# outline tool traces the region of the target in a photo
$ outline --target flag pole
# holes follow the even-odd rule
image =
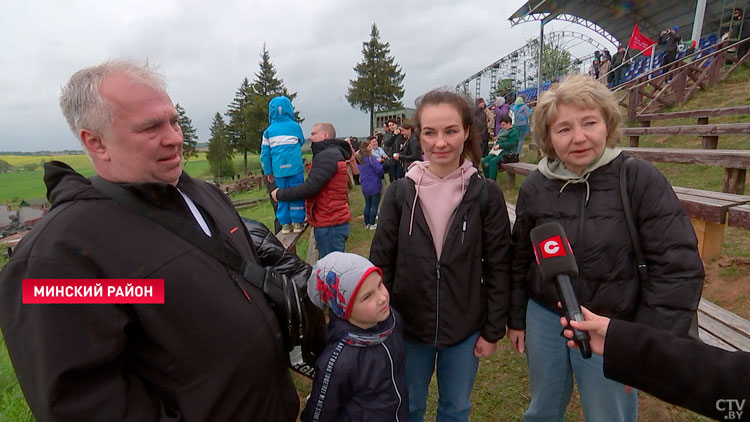
[[[646,51],[650,48],[651,50],[650,70],[651,71],[655,70],[654,69],[654,59],[656,54],[655,53],[655,47],[657,44],[658,43],[654,43],[647,48]]]

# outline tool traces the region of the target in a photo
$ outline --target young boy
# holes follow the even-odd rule
[[[290,100],[284,96],[279,96],[272,99],[269,104],[269,120],[270,124],[263,134],[260,159],[263,172],[267,177],[269,182],[274,182],[279,189],[300,185],[304,182],[304,171],[301,148],[305,141],[301,126],[295,121],[294,110]],[[305,211],[304,200],[287,202],[279,201],[276,212],[276,217],[283,228],[281,232],[286,234],[292,231],[299,233],[304,230]]]
[[[308,294],[313,303],[322,308],[329,307],[328,345],[317,359],[315,376],[311,393],[301,417],[302,422],[354,420],[395,421],[408,421],[408,401],[404,379],[404,348],[401,317],[389,306],[389,294],[382,282],[382,271],[365,258],[351,253],[332,252],[317,262],[308,281]]]

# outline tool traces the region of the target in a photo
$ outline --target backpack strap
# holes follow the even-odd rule
[[[405,200],[405,196],[403,190],[400,186],[402,182],[398,179],[394,184],[396,203],[397,215],[401,218],[403,203]]]
[[[636,158],[628,157],[623,163],[620,172],[620,191],[625,215],[629,233],[631,238],[637,263],[637,268],[641,283],[646,282],[649,278],[645,255],[643,251],[642,247],[633,215],[627,185],[627,168],[629,163],[634,163]],[[693,339],[700,341],[698,329],[697,310],[692,316],[691,325],[688,332],[688,336]]]
[[[482,184],[478,199],[479,203],[480,211],[480,216],[483,223],[488,209],[489,197],[487,183],[493,183],[488,179],[482,178],[483,183]]]
[[[633,246],[637,262],[638,271],[642,281],[648,280],[648,273],[646,263],[645,255],[643,251],[632,211],[627,185],[627,166],[635,159],[629,156],[622,164],[620,172],[620,190],[623,207],[630,236]]]

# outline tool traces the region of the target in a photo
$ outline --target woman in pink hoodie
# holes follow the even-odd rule
[[[430,379],[436,367],[439,387],[437,421],[468,421],[471,394],[479,358],[490,356],[495,350],[497,341],[504,336],[509,309],[510,226],[502,192],[497,184],[480,176],[469,158],[478,164],[480,157],[478,141],[479,137],[472,124],[472,109],[464,98],[451,91],[435,90],[423,95],[416,112],[417,132],[427,160],[414,162],[404,178],[392,183],[387,189],[381,208],[380,219],[371,248],[370,260],[383,270],[383,280],[391,294],[392,305],[403,316],[406,351],[406,381],[409,398],[410,421],[423,421]]]

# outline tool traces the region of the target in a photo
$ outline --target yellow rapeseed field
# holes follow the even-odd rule
[[[0,155],[0,159],[5,161],[15,167],[21,167],[27,164],[35,163],[40,164],[42,160],[47,161],[54,161],[52,160],[62,161],[77,169],[84,169],[91,166],[88,156],[84,154],[79,154],[75,155],[47,155],[43,156],[39,155],[28,156],[12,155]]]

